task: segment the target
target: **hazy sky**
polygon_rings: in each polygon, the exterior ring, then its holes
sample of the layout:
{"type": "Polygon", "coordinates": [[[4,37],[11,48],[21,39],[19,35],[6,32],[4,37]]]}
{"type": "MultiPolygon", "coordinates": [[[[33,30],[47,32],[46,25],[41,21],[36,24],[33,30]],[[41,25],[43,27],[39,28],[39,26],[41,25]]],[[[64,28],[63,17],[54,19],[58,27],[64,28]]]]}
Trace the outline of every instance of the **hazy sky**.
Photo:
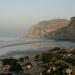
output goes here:
{"type": "Polygon", "coordinates": [[[68,18],[72,16],[75,16],[75,0],[0,0],[0,36],[20,36],[24,35],[25,31],[26,31],[26,27],[28,27],[29,25],[33,25],[32,24],[41,20],[49,19],[58,18],[68,18]]]}

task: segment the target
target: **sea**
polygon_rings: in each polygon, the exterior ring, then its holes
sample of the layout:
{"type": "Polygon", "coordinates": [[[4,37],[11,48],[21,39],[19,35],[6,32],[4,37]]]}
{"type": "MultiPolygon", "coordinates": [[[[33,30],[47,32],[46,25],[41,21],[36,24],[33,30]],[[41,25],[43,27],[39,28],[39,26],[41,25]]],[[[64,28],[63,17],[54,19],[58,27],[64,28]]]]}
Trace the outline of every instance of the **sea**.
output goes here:
{"type": "Polygon", "coordinates": [[[46,38],[36,38],[22,37],[10,37],[12,38],[8,37],[1,37],[0,40],[0,58],[5,57],[14,57],[12,56],[16,57],[19,57],[26,54],[23,53],[26,51],[31,51],[46,50],[50,50],[50,49],[55,47],[66,48],[75,48],[75,42],[67,41],[62,40],[64,41],[58,41],[46,38]]]}

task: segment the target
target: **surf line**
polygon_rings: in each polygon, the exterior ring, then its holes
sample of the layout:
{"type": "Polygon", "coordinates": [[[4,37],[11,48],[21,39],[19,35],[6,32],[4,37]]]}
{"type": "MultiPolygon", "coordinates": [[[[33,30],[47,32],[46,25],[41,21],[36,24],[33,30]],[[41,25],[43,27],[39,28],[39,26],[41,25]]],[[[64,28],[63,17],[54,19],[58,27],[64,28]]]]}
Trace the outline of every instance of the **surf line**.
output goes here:
{"type": "Polygon", "coordinates": [[[47,41],[36,41],[32,42],[22,43],[11,44],[3,46],[0,46],[0,48],[3,48],[11,46],[23,45],[27,44],[38,43],[45,42],[49,42],[47,41]]]}

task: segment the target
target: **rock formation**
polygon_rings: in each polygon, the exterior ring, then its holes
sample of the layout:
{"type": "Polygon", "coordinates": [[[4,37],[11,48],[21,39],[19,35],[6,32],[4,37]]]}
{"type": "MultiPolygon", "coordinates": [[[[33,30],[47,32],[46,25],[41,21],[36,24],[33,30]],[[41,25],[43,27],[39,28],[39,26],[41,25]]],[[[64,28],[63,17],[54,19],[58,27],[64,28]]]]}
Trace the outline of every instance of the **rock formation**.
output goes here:
{"type": "Polygon", "coordinates": [[[61,28],[56,31],[50,33],[49,36],[51,38],[59,40],[73,40],[71,41],[75,40],[75,17],[72,17],[69,24],[65,27],[61,28]]]}
{"type": "Polygon", "coordinates": [[[32,26],[29,30],[28,35],[31,37],[44,37],[58,40],[72,40],[73,41],[74,40],[75,42],[75,17],[72,17],[70,20],[60,19],[51,20],[47,21],[42,21],[37,24],[32,26]]]}
{"type": "MultiPolygon", "coordinates": [[[[28,36],[31,37],[49,37],[51,33],[52,32],[53,32],[59,29],[68,25],[69,21],[65,19],[53,19],[55,20],[42,21],[37,24],[32,26],[32,27],[29,28],[28,32],[28,36]]],[[[52,36],[53,36],[53,35],[52,34],[52,36]]]]}

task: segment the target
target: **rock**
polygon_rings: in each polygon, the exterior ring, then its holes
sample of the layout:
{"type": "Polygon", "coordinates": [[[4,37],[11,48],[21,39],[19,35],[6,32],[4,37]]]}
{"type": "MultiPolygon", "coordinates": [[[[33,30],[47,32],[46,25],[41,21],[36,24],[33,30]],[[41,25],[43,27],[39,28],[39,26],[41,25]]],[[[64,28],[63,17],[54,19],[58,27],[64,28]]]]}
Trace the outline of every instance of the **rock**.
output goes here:
{"type": "Polygon", "coordinates": [[[29,37],[38,37],[47,38],[59,40],[64,40],[75,41],[75,17],[73,17],[69,20],[63,19],[57,19],[45,21],[42,21],[35,25],[34,25],[29,29],[28,34],[29,37]]]}
{"type": "Polygon", "coordinates": [[[50,36],[48,37],[53,38],[59,40],[68,40],[75,41],[75,17],[72,17],[69,24],[65,27],[58,29],[58,30],[51,33],[50,32],[50,36]]]}
{"type": "Polygon", "coordinates": [[[37,24],[32,26],[32,27],[29,28],[28,33],[27,33],[29,37],[44,37],[42,38],[47,37],[45,38],[49,37],[50,33],[59,29],[63,27],[68,26],[66,25],[70,22],[68,20],[64,19],[53,19],[55,20],[42,21],[37,24]]]}

